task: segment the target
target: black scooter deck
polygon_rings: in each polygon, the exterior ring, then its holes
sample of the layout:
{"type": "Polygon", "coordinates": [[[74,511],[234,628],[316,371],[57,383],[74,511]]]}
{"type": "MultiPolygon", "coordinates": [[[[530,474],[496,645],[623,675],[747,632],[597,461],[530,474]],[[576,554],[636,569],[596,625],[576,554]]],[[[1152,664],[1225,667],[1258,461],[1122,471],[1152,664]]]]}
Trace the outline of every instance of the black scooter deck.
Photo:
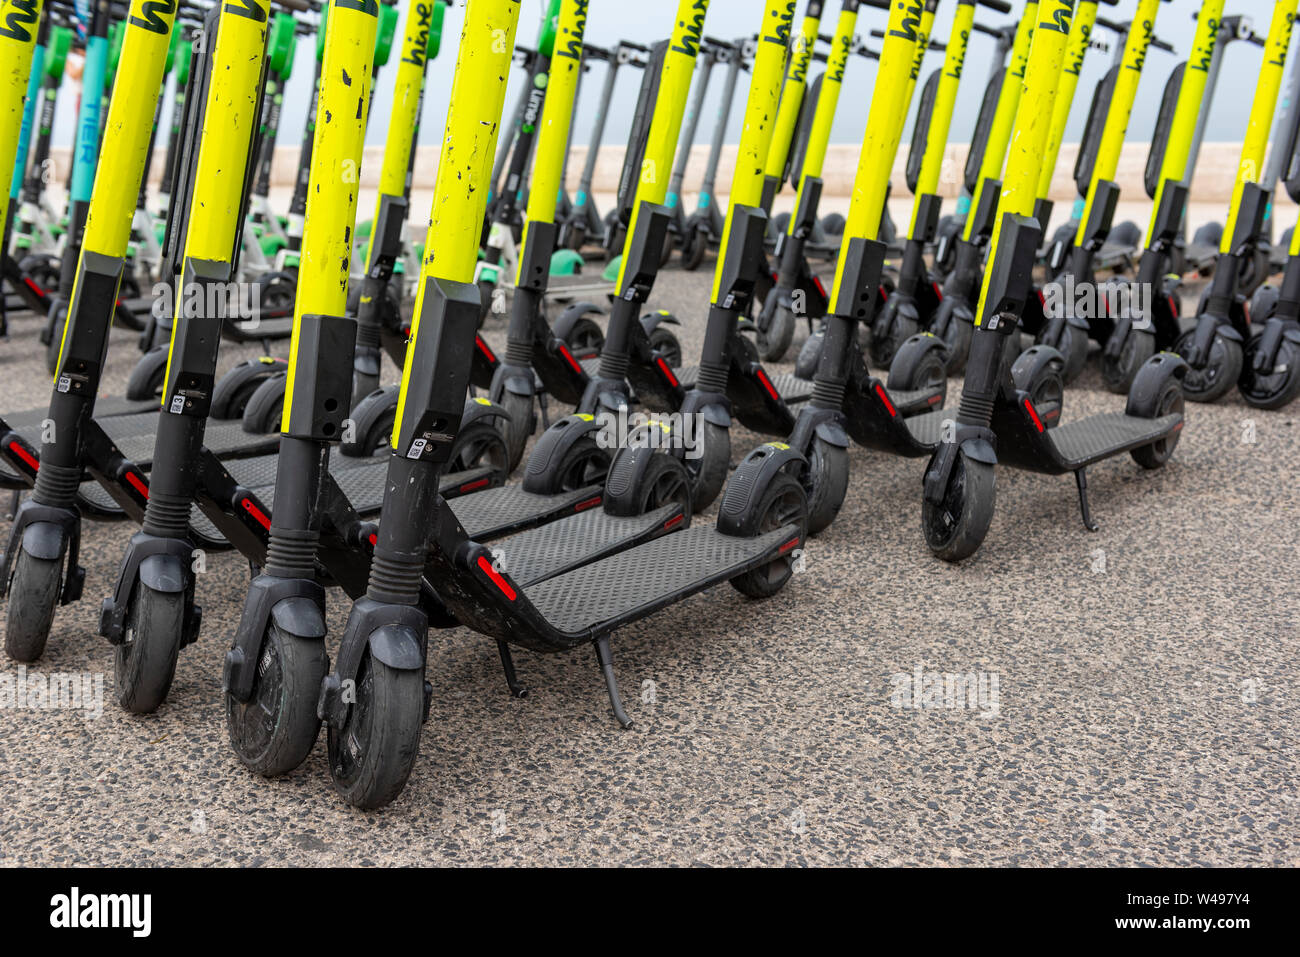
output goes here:
{"type": "Polygon", "coordinates": [[[504,570],[524,586],[536,584],[576,568],[685,527],[686,519],[679,505],[667,505],[638,516],[613,516],[598,507],[521,533],[504,540],[494,549],[504,570]]]}
{"type": "Polygon", "coordinates": [[[727,580],[771,560],[786,543],[797,544],[801,534],[797,526],[788,525],[751,539],[725,535],[712,526],[696,526],[557,576],[526,590],[526,596],[551,627],[577,639],[604,635],[629,622],[641,619],[675,602],[727,580]]]}
{"type": "MultiPolygon", "coordinates": [[[[97,398],[94,413],[96,419],[122,415],[145,414],[158,411],[159,406],[158,399],[140,400],[130,400],[120,396],[97,398]]],[[[22,432],[29,429],[39,431],[39,426],[48,416],[48,406],[39,408],[27,409],[10,413],[0,413],[0,417],[11,427],[22,432]]]]}
{"type": "MultiPolygon", "coordinates": [[[[788,373],[769,374],[769,379],[783,401],[791,404],[806,401],[811,398],[813,391],[813,383],[788,373]]],[[[683,389],[689,390],[694,387],[698,377],[698,366],[692,365],[678,370],[677,375],[683,389]]]]}
{"type": "Polygon", "coordinates": [[[1154,418],[1148,418],[1118,412],[1102,414],[1047,430],[1042,435],[1046,437],[1062,471],[1073,471],[1109,457],[1153,443],[1171,433],[1183,420],[1182,415],[1176,413],[1154,418]]]}

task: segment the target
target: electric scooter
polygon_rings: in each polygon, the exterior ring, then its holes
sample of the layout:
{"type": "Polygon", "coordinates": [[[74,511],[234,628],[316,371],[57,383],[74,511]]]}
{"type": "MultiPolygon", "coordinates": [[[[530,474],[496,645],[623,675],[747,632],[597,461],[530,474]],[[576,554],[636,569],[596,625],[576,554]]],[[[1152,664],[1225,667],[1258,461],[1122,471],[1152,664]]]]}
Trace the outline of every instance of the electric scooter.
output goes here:
{"type": "Polygon", "coordinates": [[[1123,413],[1107,413],[1050,428],[1045,413],[1050,402],[1051,420],[1060,420],[1064,359],[1049,346],[1033,345],[1008,368],[1005,358],[1008,336],[1014,343],[1042,237],[1042,226],[1032,217],[1048,128],[1041,118],[1052,115],[1068,35],[1060,29],[1070,21],[1073,0],[1044,0],[1036,12],[1035,33],[1014,122],[1015,133],[999,198],[990,262],[985,270],[960,407],[955,418],[947,422],[927,468],[922,493],[922,527],[927,544],[936,556],[954,563],[975,554],[986,537],[994,509],[994,467],[1000,462],[1044,474],[1075,474],[1084,526],[1095,531],[1087,499],[1086,468],[1099,461],[1128,451],[1143,468],[1160,468],[1173,453],[1184,425],[1181,379],[1187,364],[1168,352],[1155,356],[1140,370],[1123,413]]]}
{"type": "MultiPolygon", "coordinates": [[[[785,468],[797,465],[797,454],[766,446],[741,465],[718,528],[696,526],[530,587],[494,567],[488,550],[465,536],[431,492],[436,484],[442,438],[422,434],[438,419],[453,427],[466,380],[455,361],[472,347],[478,297],[472,285],[473,235],[462,229],[460,259],[445,263],[455,273],[428,279],[419,330],[437,340],[435,352],[417,336],[409,356],[429,356],[437,373],[405,400],[390,459],[390,488],[366,596],[354,603],[333,672],[322,683],[318,711],[328,725],[331,778],[345,801],[360,807],[380,807],[400,794],[417,755],[421,721],[427,717],[431,691],[423,676],[428,619],[418,606],[416,583],[426,566],[437,568],[438,594],[459,620],[480,632],[539,650],[556,651],[594,642],[616,715],[626,723],[609,654],[609,636],[618,628],[725,580],[752,596],[773,594],[792,576],[792,554],[803,541],[803,491],[785,468]]],[[[754,67],[757,108],[774,115],[791,14],[785,4],[772,2],[764,13],[763,33],[754,67]]],[[[682,0],[660,83],[684,100],[706,0],[682,0]]],[[[466,58],[463,44],[458,82],[472,81],[479,103],[504,73],[505,57],[466,58]]],[[[464,40],[490,50],[485,29],[494,13],[509,22],[514,11],[499,0],[474,0],[464,40]]],[[[651,134],[651,152],[667,152],[680,124],[680,111],[651,134]]],[[[454,95],[447,140],[454,140],[462,123],[491,126],[468,110],[462,115],[454,95]]],[[[758,156],[770,131],[748,123],[741,153],[758,156]]],[[[646,449],[648,454],[623,458],[672,469],[677,458],[646,449]]],[[[752,190],[738,182],[756,210],[762,182],[755,176],[752,190]]],[[[761,243],[761,213],[743,234],[761,243]]],[[[576,16],[577,0],[565,0],[561,15],[576,16]]],[[[632,241],[636,239],[644,207],[633,214],[632,241]]],[[[659,213],[655,239],[661,244],[664,215],[659,213]]],[[[444,242],[453,235],[450,224],[438,234],[444,242]]],[[[490,105],[499,112],[501,95],[490,105]]]]}
{"type": "Polygon", "coordinates": [[[1271,197],[1259,181],[1297,8],[1293,0],[1279,0],[1275,3],[1231,202],[1220,245],[1219,260],[1214,269],[1209,294],[1193,328],[1186,331],[1173,346],[1190,367],[1184,383],[1187,398],[1197,402],[1212,402],[1227,394],[1241,375],[1245,345],[1251,337],[1250,320],[1238,291],[1242,261],[1252,257],[1259,246],[1271,197]]]}

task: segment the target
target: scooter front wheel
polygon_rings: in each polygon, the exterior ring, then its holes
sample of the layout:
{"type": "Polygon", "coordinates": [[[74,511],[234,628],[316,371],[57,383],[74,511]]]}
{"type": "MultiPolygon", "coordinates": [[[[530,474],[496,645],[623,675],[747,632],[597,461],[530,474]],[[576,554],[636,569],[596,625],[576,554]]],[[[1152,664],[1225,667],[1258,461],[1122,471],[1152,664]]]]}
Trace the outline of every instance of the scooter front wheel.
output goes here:
{"type": "Polygon", "coordinates": [[[362,660],[355,686],[355,698],[342,729],[337,731],[331,725],[327,736],[330,773],[334,787],[348,804],[364,809],[375,809],[390,803],[403,789],[417,757],[423,710],[423,681],[420,671],[393,669],[367,653],[362,660]]]}
{"type": "Polygon", "coordinates": [[[1035,339],[1036,343],[1052,346],[1060,353],[1064,360],[1063,378],[1067,384],[1073,382],[1082,371],[1086,363],[1088,351],[1088,336],[1085,331],[1068,323],[1062,323],[1059,337],[1052,337],[1042,333],[1035,339]]]}
{"type": "Polygon", "coordinates": [[[683,246],[681,255],[683,268],[689,271],[693,271],[699,268],[703,261],[708,248],[708,236],[705,230],[697,228],[689,231],[683,246]]]}
{"type": "Polygon", "coordinates": [[[61,581],[62,561],[34,557],[20,547],[17,552],[13,574],[9,588],[8,614],[4,648],[9,658],[22,662],[35,662],[43,654],[57,608],[61,581]]]}
{"type": "Polygon", "coordinates": [[[1243,399],[1252,407],[1269,410],[1275,410],[1286,406],[1300,395],[1300,347],[1290,340],[1283,338],[1279,345],[1278,353],[1271,372],[1259,373],[1254,369],[1254,360],[1263,336],[1254,336],[1245,349],[1242,372],[1238,380],[1238,387],[1243,399]]]}
{"type": "Polygon", "coordinates": [[[656,352],[666,361],[670,368],[679,369],[682,364],[682,349],[680,341],[672,331],[661,326],[657,326],[650,332],[649,341],[651,349],[656,352]]]}
{"type": "Polygon", "coordinates": [[[506,418],[498,420],[498,427],[505,441],[508,454],[509,471],[513,471],[521,461],[528,439],[536,429],[536,419],[533,396],[517,394],[505,389],[497,402],[507,413],[506,418]]]}
{"type": "Polygon", "coordinates": [[[249,700],[243,703],[227,693],[226,708],[228,736],[232,747],[242,764],[260,775],[272,778],[296,769],[308,756],[317,738],[320,723],[316,708],[321,683],[328,671],[328,658],[321,640],[294,635],[271,623],[264,634],[249,700]]]}
{"type": "Polygon", "coordinates": [[[951,473],[942,503],[938,507],[924,501],[922,511],[922,526],[927,544],[935,556],[949,562],[958,562],[974,554],[982,545],[991,523],[995,505],[995,468],[991,465],[976,461],[959,452],[951,473]]]}
{"type": "MultiPolygon", "coordinates": [[[[1151,418],[1158,418],[1165,415],[1184,412],[1184,393],[1182,384],[1176,379],[1172,377],[1165,382],[1150,407],[1134,409],[1135,414],[1141,414],[1151,418]]],[[[1157,469],[1162,467],[1172,455],[1181,434],[1180,430],[1152,444],[1131,450],[1130,455],[1137,464],[1146,469],[1157,469]]]]}
{"type": "Polygon", "coordinates": [[[1130,329],[1117,356],[1112,358],[1103,350],[1101,358],[1101,372],[1104,385],[1111,392],[1117,394],[1127,394],[1140,368],[1154,355],[1155,347],[1154,336],[1148,332],[1130,329]]]}
{"type": "Polygon", "coordinates": [[[181,642],[186,597],[181,593],[155,591],[142,581],[136,583],[127,613],[123,643],[117,646],[115,665],[119,702],[126,711],[139,714],[150,713],[156,710],[166,697],[173,679],[181,642]]]}
{"type": "Polygon", "coordinates": [[[815,437],[810,448],[809,463],[804,484],[808,503],[808,535],[815,535],[831,525],[841,508],[846,495],[849,479],[849,458],[847,449],[815,437]]]}
{"type": "MultiPolygon", "coordinates": [[[[1208,357],[1203,368],[1189,368],[1184,379],[1183,390],[1187,398],[1195,402],[1208,403],[1213,402],[1226,395],[1239,380],[1243,363],[1243,352],[1240,343],[1215,334],[1208,357]]],[[[1174,351],[1185,357],[1195,336],[1195,327],[1184,333],[1175,344],[1174,351]]]]}
{"type": "Polygon", "coordinates": [[[809,335],[800,350],[795,365],[795,376],[809,381],[814,378],[820,358],[821,350],[824,339],[824,332],[819,330],[809,335]]]}
{"type": "Polygon", "coordinates": [[[888,369],[902,344],[913,335],[919,332],[919,324],[912,316],[904,313],[901,308],[902,296],[894,295],[887,300],[883,311],[877,322],[873,324],[870,352],[874,364],[880,368],[888,369]]]}
{"type": "MultiPolygon", "coordinates": [[[[776,362],[781,360],[788,350],[792,342],[796,318],[790,308],[777,302],[773,306],[766,331],[760,330],[757,339],[759,354],[762,360],[768,362],[776,362]]],[[[776,295],[775,289],[772,295],[776,295]]]]}
{"type": "Polygon", "coordinates": [[[691,479],[692,502],[696,511],[702,510],[715,500],[725,484],[730,464],[730,429],[709,422],[701,416],[699,429],[696,441],[699,453],[698,457],[686,459],[691,479]]]}

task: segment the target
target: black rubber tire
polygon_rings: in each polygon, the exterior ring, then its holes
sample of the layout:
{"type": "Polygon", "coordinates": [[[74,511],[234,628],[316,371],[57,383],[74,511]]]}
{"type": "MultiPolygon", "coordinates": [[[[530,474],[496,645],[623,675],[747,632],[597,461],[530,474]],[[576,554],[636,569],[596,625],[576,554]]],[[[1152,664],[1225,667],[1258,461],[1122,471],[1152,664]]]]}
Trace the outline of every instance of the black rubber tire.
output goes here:
{"type": "Polygon", "coordinates": [[[1130,329],[1117,358],[1109,359],[1103,350],[1101,358],[1101,371],[1103,383],[1106,389],[1112,393],[1127,395],[1141,366],[1155,354],[1155,337],[1146,331],[1137,331],[1130,329]]]}
{"type": "Polygon", "coordinates": [[[842,507],[847,491],[850,471],[848,449],[824,441],[820,438],[814,438],[810,450],[804,485],[808,503],[808,535],[815,535],[831,525],[842,507]]]}
{"type": "Polygon", "coordinates": [[[18,267],[23,276],[30,278],[47,294],[55,292],[58,288],[61,276],[61,262],[58,257],[41,254],[36,254],[23,257],[18,263],[18,267]]]}
{"type": "Polygon", "coordinates": [[[296,636],[271,623],[263,637],[250,700],[244,704],[227,693],[225,697],[228,739],[241,763],[254,772],[267,777],[276,777],[296,769],[309,755],[318,736],[320,723],[316,709],[321,683],[330,668],[323,640],[296,636]]]}
{"type": "Polygon", "coordinates": [[[661,268],[665,267],[669,262],[676,244],[676,234],[671,230],[666,231],[659,264],[661,268]]]}
{"type": "Polygon", "coordinates": [[[164,348],[156,348],[147,352],[134,364],[128,378],[125,394],[126,398],[133,401],[143,401],[160,398],[163,390],[168,356],[168,350],[164,348]]]}
{"type": "Polygon", "coordinates": [[[256,388],[246,403],[241,421],[243,431],[256,435],[265,435],[280,432],[285,394],[287,386],[287,375],[277,374],[269,377],[256,388]]]}
{"type": "Polygon", "coordinates": [[[811,381],[814,377],[817,370],[824,336],[820,330],[808,336],[804,342],[796,359],[795,368],[795,375],[800,378],[811,381]]]}
{"type": "Polygon", "coordinates": [[[823,217],[820,222],[822,230],[829,236],[842,236],[845,226],[845,218],[841,213],[832,212],[823,217]]]}
{"type": "Polygon", "coordinates": [[[396,670],[376,660],[367,651],[363,658],[356,680],[356,700],[341,731],[329,728],[327,737],[330,774],[334,787],[348,804],[363,809],[377,809],[390,803],[403,789],[418,755],[423,706],[423,679],[420,671],[396,670]]]}
{"type": "Polygon", "coordinates": [[[582,316],[575,321],[565,337],[565,342],[574,358],[579,359],[598,357],[604,345],[605,335],[599,324],[587,316],[582,316]]]}
{"type": "MultiPolygon", "coordinates": [[[[804,489],[799,481],[786,472],[776,474],[753,510],[741,518],[741,526],[747,534],[756,536],[798,520],[801,512],[806,518],[808,506],[804,489]]],[[[793,575],[794,556],[793,552],[731,579],[730,584],[740,593],[751,598],[767,598],[779,592],[793,575]]]]}
{"type": "Polygon", "coordinates": [[[1260,376],[1253,369],[1254,356],[1261,340],[1261,336],[1254,336],[1247,345],[1243,359],[1243,368],[1238,380],[1238,389],[1246,403],[1255,408],[1270,410],[1280,409],[1292,402],[1300,393],[1300,346],[1284,338],[1280,344],[1277,365],[1285,367],[1285,372],[1260,376]]]}
{"type": "Polygon", "coordinates": [[[943,505],[936,508],[923,501],[922,527],[926,542],[935,556],[947,562],[958,562],[974,554],[985,540],[993,516],[996,496],[994,466],[971,459],[959,452],[950,478],[943,505]]]}
{"type": "Polygon", "coordinates": [[[669,504],[679,504],[687,517],[693,514],[689,472],[680,458],[668,453],[656,452],[650,456],[646,468],[629,487],[616,496],[606,487],[606,508],[619,515],[643,515],[669,504]]]}
{"type": "Polygon", "coordinates": [[[479,291],[480,301],[479,328],[481,328],[488,317],[491,313],[496,284],[479,279],[476,284],[479,291]]]}
{"type": "Polygon", "coordinates": [[[969,351],[974,329],[973,323],[960,319],[954,319],[948,323],[943,337],[947,350],[947,359],[946,372],[950,375],[960,374],[964,369],[969,355],[969,351]]]}
{"type": "Polygon", "coordinates": [[[672,330],[661,325],[656,327],[649,333],[649,342],[652,349],[660,354],[668,364],[670,368],[679,369],[682,364],[682,349],[680,341],[672,330]]]}
{"type": "Polygon", "coordinates": [[[458,431],[452,446],[449,460],[444,469],[444,475],[486,466],[491,467],[500,479],[499,484],[503,483],[515,466],[510,463],[507,440],[496,426],[497,419],[481,419],[463,427],[458,431]]]}
{"type": "Polygon", "coordinates": [[[241,419],[251,397],[263,381],[287,369],[287,363],[266,357],[260,359],[248,360],[238,364],[219,378],[214,387],[210,417],[231,420],[241,419]]]}
{"type": "Polygon", "coordinates": [[[536,406],[533,396],[520,395],[505,389],[497,401],[507,414],[505,418],[497,418],[493,420],[493,426],[503,437],[508,455],[508,471],[513,472],[522,460],[529,437],[535,432],[537,423],[536,406]]]}
{"type": "Polygon", "coordinates": [[[709,246],[708,235],[704,229],[689,228],[682,248],[681,259],[683,268],[689,271],[697,270],[702,264],[709,246]]]}
{"type": "Polygon", "coordinates": [[[66,322],[67,310],[66,304],[61,304],[51,308],[57,308],[58,312],[52,326],[50,342],[46,345],[45,353],[46,367],[49,374],[54,375],[57,371],[66,322]]]}
{"type": "Polygon", "coordinates": [[[896,296],[891,296],[886,305],[886,315],[882,316],[880,323],[873,323],[870,351],[873,364],[879,368],[888,369],[902,344],[913,335],[920,331],[919,325],[908,316],[901,315],[896,305],[890,309],[889,303],[898,301],[896,296]]]}
{"type": "Polygon", "coordinates": [[[395,418],[397,386],[377,390],[361,398],[355,403],[352,411],[353,437],[351,441],[343,441],[340,449],[343,454],[354,457],[371,457],[388,448],[395,418]]]}
{"type": "Polygon", "coordinates": [[[730,465],[731,451],[729,429],[714,424],[701,417],[695,441],[702,443],[702,454],[696,458],[685,460],[691,476],[691,494],[694,510],[699,511],[705,509],[716,499],[725,484],[730,465]]]}
{"type": "Polygon", "coordinates": [[[764,362],[777,362],[784,358],[792,343],[796,322],[793,312],[785,306],[778,303],[773,308],[769,325],[765,333],[760,331],[757,337],[757,344],[760,357],[764,362]]]}
{"type": "Polygon", "coordinates": [[[1052,346],[1060,353],[1065,362],[1063,377],[1067,384],[1073,382],[1085,367],[1088,353],[1088,333],[1068,323],[1063,323],[1059,341],[1050,341],[1041,334],[1034,340],[1038,343],[1052,346]]]}
{"type": "MultiPolygon", "coordinates": [[[[1153,444],[1130,450],[1130,455],[1137,464],[1146,469],[1157,469],[1163,467],[1172,455],[1181,435],[1179,430],[1153,444]]],[[[1172,377],[1164,383],[1153,405],[1153,418],[1184,411],[1185,405],[1183,390],[1178,380],[1172,377]]]]}
{"type": "Polygon", "coordinates": [[[173,679],[181,642],[186,598],[184,594],[156,592],[143,582],[137,582],[127,611],[123,644],[116,646],[115,663],[118,701],[127,712],[139,714],[153,713],[165,699],[173,679]]]}
{"type": "Polygon", "coordinates": [[[1223,229],[1223,224],[1216,221],[1212,221],[1204,224],[1196,229],[1193,234],[1191,244],[1201,246],[1213,247],[1217,248],[1221,244],[1223,229]]]}
{"type": "Polygon", "coordinates": [[[791,216],[791,212],[782,212],[775,215],[772,220],[772,224],[775,231],[779,234],[783,234],[788,233],[789,223],[791,216]]]}
{"type": "MultiPolygon", "coordinates": [[[[1209,360],[1202,369],[1189,368],[1183,380],[1183,391],[1188,400],[1203,403],[1211,403],[1226,395],[1237,383],[1241,374],[1244,358],[1241,344],[1216,334],[1210,352],[1209,360]]],[[[1194,327],[1178,338],[1173,350],[1183,356],[1195,333],[1194,327]]]]}
{"type": "Polygon", "coordinates": [[[63,561],[37,558],[29,554],[19,546],[9,587],[5,648],[6,653],[11,659],[22,662],[35,662],[43,654],[58,606],[62,579],[63,561]]]}

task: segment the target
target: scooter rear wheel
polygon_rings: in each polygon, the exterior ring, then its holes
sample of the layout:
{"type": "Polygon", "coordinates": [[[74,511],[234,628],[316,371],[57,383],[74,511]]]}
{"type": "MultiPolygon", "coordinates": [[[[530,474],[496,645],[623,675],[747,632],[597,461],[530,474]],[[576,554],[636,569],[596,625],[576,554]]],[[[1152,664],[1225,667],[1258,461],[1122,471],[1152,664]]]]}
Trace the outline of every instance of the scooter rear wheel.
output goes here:
{"type": "MultiPolygon", "coordinates": [[[[777,529],[787,524],[805,524],[808,505],[804,490],[799,481],[786,472],[776,474],[755,507],[739,517],[738,533],[755,536],[777,529]]],[[[779,592],[793,575],[795,556],[793,552],[774,559],[766,564],[730,579],[730,583],[736,590],[750,598],[767,598],[779,592]]]]}
{"type": "Polygon", "coordinates": [[[1300,395],[1300,346],[1285,338],[1280,342],[1273,372],[1258,374],[1254,368],[1254,359],[1262,340],[1262,336],[1254,336],[1247,345],[1244,356],[1242,371],[1238,380],[1238,388],[1244,400],[1252,407],[1269,410],[1275,410],[1286,406],[1300,395]]]}
{"type": "Polygon", "coordinates": [[[22,662],[35,662],[43,654],[57,608],[61,581],[62,561],[34,557],[20,547],[17,552],[13,573],[9,588],[8,613],[5,640],[5,651],[11,659],[22,662]]]}
{"type": "Polygon", "coordinates": [[[902,308],[904,298],[896,294],[889,297],[877,321],[873,324],[870,351],[873,363],[880,368],[888,369],[902,344],[909,338],[919,332],[919,325],[912,315],[904,312],[902,308]]]}
{"type": "Polygon", "coordinates": [[[349,805],[365,809],[375,809],[390,803],[405,786],[418,752],[423,706],[423,680],[420,671],[394,669],[376,659],[366,651],[357,674],[355,697],[342,730],[330,727],[327,735],[330,773],[334,787],[349,805]]]}
{"type": "Polygon", "coordinates": [[[565,341],[572,355],[577,359],[599,357],[605,340],[604,332],[596,322],[588,317],[583,316],[577,319],[570,328],[565,337],[565,341]]]}
{"type": "Polygon", "coordinates": [[[226,694],[226,715],[229,741],[241,763],[256,773],[268,777],[279,776],[297,768],[311,751],[318,735],[320,723],[316,708],[321,683],[328,671],[329,662],[322,640],[294,635],[271,623],[264,634],[249,701],[242,702],[226,694]]]}
{"type": "MultiPolygon", "coordinates": [[[[1183,391],[1187,398],[1195,402],[1212,403],[1227,394],[1238,381],[1242,370],[1243,360],[1242,345],[1216,333],[1206,363],[1201,369],[1188,368],[1183,384],[1183,391]]],[[[1195,335],[1195,328],[1184,333],[1175,344],[1174,351],[1183,356],[1188,352],[1195,335]]]]}
{"type": "Polygon", "coordinates": [[[958,562],[974,554],[983,543],[992,520],[995,504],[995,471],[992,465],[976,461],[959,452],[951,473],[942,504],[936,507],[924,501],[922,511],[922,526],[927,544],[936,557],[949,562],[958,562]]]}
{"type": "MultiPolygon", "coordinates": [[[[1130,455],[1137,464],[1146,469],[1157,469],[1163,466],[1172,455],[1182,432],[1178,431],[1150,445],[1131,450],[1130,455]]],[[[1185,404],[1182,384],[1177,379],[1171,378],[1163,385],[1150,410],[1152,418],[1182,412],[1185,404]]]]}
{"type": "Polygon", "coordinates": [[[1040,335],[1035,339],[1036,343],[1050,345],[1060,353],[1064,360],[1063,378],[1067,384],[1074,381],[1085,367],[1088,353],[1088,334],[1083,330],[1068,323],[1063,323],[1058,341],[1053,341],[1045,335],[1040,335]]]}
{"type": "Polygon", "coordinates": [[[682,348],[679,340],[672,331],[662,326],[657,326],[650,332],[649,341],[651,348],[655,351],[666,361],[670,368],[679,369],[682,364],[682,348]]]}
{"type": "Polygon", "coordinates": [[[118,700],[124,709],[136,714],[153,713],[166,697],[173,679],[181,641],[186,597],[181,593],[155,591],[141,580],[135,586],[127,613],[123,643],[117,646],[115,660],[118,700]]]}

